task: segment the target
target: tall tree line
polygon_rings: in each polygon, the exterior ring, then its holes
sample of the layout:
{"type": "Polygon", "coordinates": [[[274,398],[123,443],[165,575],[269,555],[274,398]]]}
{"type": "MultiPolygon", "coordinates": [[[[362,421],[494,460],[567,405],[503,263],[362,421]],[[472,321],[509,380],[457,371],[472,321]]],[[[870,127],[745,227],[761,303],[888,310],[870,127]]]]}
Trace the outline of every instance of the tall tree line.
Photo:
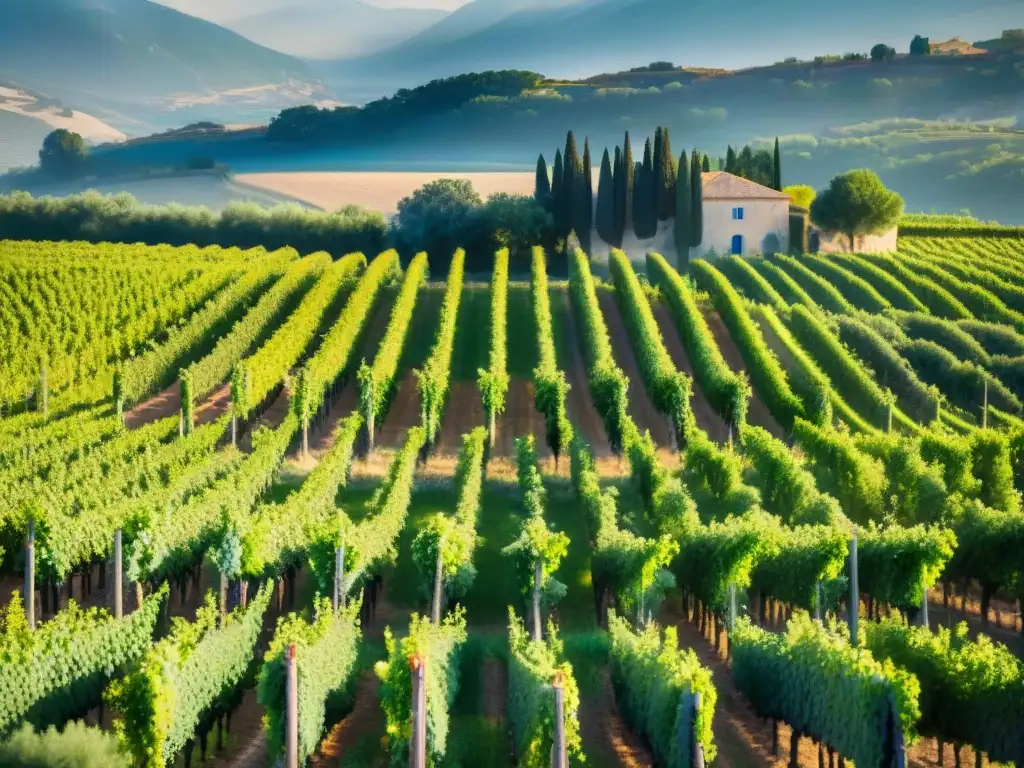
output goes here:
{"type": "Polygon", "coordinates": [[[744,146],[738,153],[732,146],[728,147],[725,163],[725,171],[778,191],[782,190],[782,180],[781,157],[778,138],[775,138],[774,151],[766,149],[753,150],[750,145],[744,146]]]}
{"type": "MultiPolygon", "coordinates": [[[[535,196],[553,215],[557,237],[565,239],[575,232],[584,248],[589,251],[591,227],[595,228],[600,239],[614,246],[621,246],[626,231],[631,228],[638,239],[648,239],[657,235],[659,223],[674,219],[673,227],[679,263],[685,264],[691,248],[699,246],[703,239],[703,174],[711,172],[711,157],[695,149],[689,154],[684,150],[676,159],[667,127],[658,127],[653,136],[645,139],[641,159],[634,157],[631,135],[626,131],[622,143],[611,151],[604,149],[600,160],[595,210],[590,145],[586,138],[582,158],[573,132],[568,132],[564,149],[555,152],[550,183],[544,156],[538,157],[535,196]]],[[[782,186],[779,147],[777,138],[774,153],[745,146],[738,152],[730,145],[725,158],[717,158],[717,168],[779,190],[782,186]]]]}

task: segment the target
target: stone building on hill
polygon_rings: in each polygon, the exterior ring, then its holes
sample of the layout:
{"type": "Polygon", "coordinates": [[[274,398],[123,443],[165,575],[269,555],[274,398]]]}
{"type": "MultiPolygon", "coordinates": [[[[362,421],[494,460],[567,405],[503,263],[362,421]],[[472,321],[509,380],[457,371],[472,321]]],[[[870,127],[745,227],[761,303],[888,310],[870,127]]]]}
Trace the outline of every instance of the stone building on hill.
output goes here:
{"type": "Polygon", "coordinates": [[[718,254],[749,255],[789,251],[789,227],[790,197],[786,194],[724,171],[703,172],[703,240],[701,245],[692,249],[691,256],[698,257],[712,251],[718,254]]]}

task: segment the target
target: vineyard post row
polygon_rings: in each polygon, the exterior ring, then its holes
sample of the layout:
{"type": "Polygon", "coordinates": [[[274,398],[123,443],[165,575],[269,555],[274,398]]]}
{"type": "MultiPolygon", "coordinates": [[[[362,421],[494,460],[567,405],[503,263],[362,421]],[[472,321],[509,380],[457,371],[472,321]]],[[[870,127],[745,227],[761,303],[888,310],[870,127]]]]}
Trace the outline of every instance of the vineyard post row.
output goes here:
{"type": "Polygon", "coordinates": [[[407,268],[398,296],[392,308],[386,332],[370,365],[363,361],[357,374],[360,403],[363,410],[370,451],[374,448],[376,427],[382,423],[393,396],[396,385],[395,379],[421,285],[425,280],[428,268],[428,258],[426,253],[422,252],[417,254],[407,268]]]}
{"type": "Polygon", "coordinates": [[[460,303],[462,298],[465,257],[465,251],[459,248],[452,258],[440,314],[438,329],[434,344],[422,370],[414,371],[420,394],[421,421],[426,433],[428,447],[433,445],[437,436],[450,383],[449,378],[460,303]]]}
{"type": "Polygon", "coordinates": [[[560,457],[568,450],[572,437],[572,428],[566,413],[566,398],[570,388],[564,372],[558,368],[547,274],[546,255],[542,248],[534,247],[532,251],[531,274],[531,296],[536,325],[539,362],[533,373],[535,390],[534,397],[535,407],[544,416],[546,441],[553,454],[557,468],[560,457]]]}
{"type": "Polygon", "coordinates": [[[480,390],[483,406],[488,418],[489,444],[492,450],[495,446],[497,417],[505,411],[509,377],[507,370],[507,319],[509,268],[509,250],[505,248],[495,253],[495,262],[490,289],[491,293],[490,320],[490,341],[488,370],[478,370],[478,386],[480,390]]]}
{"type": "Polygon", "coordinates": [[[584,357],[589,369],[589,385],[594,405],[604,421],[607,437],[612,448],[617,454],[623,450],[625,427],[628,417],[628,379],[615,362],[608,330],[602,316],[587,256],[583,251],[577,249],[569,255],[569,287],[576,318],[581,330],[584,357]]]}
{"type": "Polygon", "coordinates": [[[611,273],[615,289],[615,296],[636,356],[645,386],[655,407],[667,418],[677,451],[684,449],[696,424],[691,404],[692,394],[692,381],[688,375],[678,370],[664,345],[660,329],[651,309],[650,304],[626,254],[618,249],[613,249],[610,258],[611,273]]]}
{"type": "Polygon", "coordinates": [[[232,440],[235,444],[237,419],[249,420],[256,410],[262,409],[278,385],[286,380],[289,372],[307,350],[321,325],[328,309],[342,290],[343,285],[352,281],[366,267],[366,258],[361,254],[352,254],[330,264],[296,309],[266,343],[250,357],[235,364],[231,379],[232,440]]]}

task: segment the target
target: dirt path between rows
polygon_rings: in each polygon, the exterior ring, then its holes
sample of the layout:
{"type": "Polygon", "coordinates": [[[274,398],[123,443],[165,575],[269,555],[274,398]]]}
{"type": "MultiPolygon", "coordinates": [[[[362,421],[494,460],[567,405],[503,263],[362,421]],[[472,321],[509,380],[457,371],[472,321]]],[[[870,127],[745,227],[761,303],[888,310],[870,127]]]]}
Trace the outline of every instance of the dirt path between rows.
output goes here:
{"type": "MultiPolygon", "coordinates": [[[[746,373],[746,366],[737,346],[721,318],[715,311],[704,311],[705,319],[725,360],[733,371],[746,373]]],[[[758,392],[754,389],[750,398],[747,417],[748,422],[765,429],[778,439],[786,440],[786,433],[771,414],[758,392]]],[[[750,376],[746,374],[749,381],[750,376]]]]}
{"type": "Polygon", "coordinates": [[[535,447],[538,458],[543,460],[552,456],[546,441],[546,426],[542,414],[536,409],[534,399],[535,390],[533,382],[528,380],[513,378],[510,382],[505,411],[498,420],[497,425],[496,445],[492,455],[503,457],[515,457],[515,438],[533,434],[535,447]]]}
{"type": "MultiPolygon", "coordinates": [[[[579,430],[597,457],[612,455],[603,422],[594,405],[590,395],[586,366],[577,333],[574,313],[568,291],[563,291],[560,298],[565,304],[566,320],[564,324],[565,346],[570,357],[570,363],[564,372],[570,387],[566,408],[575,429],[579,430]]],[[[553,300],[560,300],[553,296],[553,300]]]]}
{"type": "Polygon", "coordinates": [[[609,334],[616,362],[626,375],[629,381],[628,397],[630,414],[641,431],[649,431],[656,444],[660,447],[670,447],[672,443],[672,436],[665,416],[659,412],[652,402],[644,384],[641,372],[618,306],[612,293],[604,290],[598,292],[600,306],[609,334]]]}
{"type": "Polygon", "coordinates": [[[651,768],[654,759],[639,737],[623,719],[616,702],[608,668],[603,666],[599,673],[599,680],[596,695],[581,695],[579,711],[580,733],[584,751],[588,758],[601,766],[619,766],[623,768],[651,768]]]}
{"type": "MultiPolygon", "coordinates": [[[[309,765],[313,768],[325,768],[343,765],[345,755],[357,747],[367,734],[383,731],[385,720],[379,697],[379,681],[375,673],[371,670],[364,673],[357,683],[353,710],[340,722],[334,725],[322,741],[316,754],[310,757],[309,765]]],[[[385,758],[384,750],[381,750],[382,764],[385,758]]]]}
{"type": "Polygon", "coordinates": [[[477,427],[486,425],[486,419],[480,394],[475,382],[463,381],[451,382],[434,452],[441,456],[458,456],[462,446],[462,437],[477,427]]]}
{"type": "Polygon", "coordinates": [[[669,309],[664,305],[659,304],[651,307],[659,326],[665,346],[677,369],[689,375],[693,381],[693,394],[691,405],[698,426],[706,432],[715,441],[721,443],[728,442],[729,430],[723,418],[717,413],[704,393],[694,374],[694,371],[669,309]]]}
{"type": "Polygon", "coordinates": [[[410,370],[403,374],[382,425],[377,431],[375,438],[376,445],[383,448],[399,448],[404,444],[408,430],[421,424],[420,413],[420,397],[416,377],[410,370]]]}
{"type": "MultiPolygon", "coordinates": [[[[125,413],[125,424],[128,429],[135,429],[159,420],[178,415],[181,403],[180,381],[176,381],[169,388],[125,413]]],[[[194,416],[196,426],[211,423],[229,411],[231,399],[230,384],[225,384],[218,389],[195,409],[194,416]]]]}

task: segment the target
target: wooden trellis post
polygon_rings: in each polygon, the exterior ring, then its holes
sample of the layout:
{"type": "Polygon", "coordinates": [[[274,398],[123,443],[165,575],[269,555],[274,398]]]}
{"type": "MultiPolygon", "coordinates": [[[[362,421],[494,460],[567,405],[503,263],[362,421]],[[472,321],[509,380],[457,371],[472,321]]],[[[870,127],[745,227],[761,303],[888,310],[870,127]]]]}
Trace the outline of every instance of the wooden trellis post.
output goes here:
{"type": "Polygon", "coordinates": [[[410,656],[409,661],[412,677],[412,731],[410,747],[410,768],[426,768],[426,702],[425,661],[422,656],[410,656]]]}
{"type": "Polygon", "coordinates": [[[431,622],[436,625],[440,624],[441,605],[443,594],[443,555],[444,539],[442,536],[438,542],[438,549],[435,573],[435,580],[433,592],[431,622]]]}
{"type": "Polygon", "coordinates": [[[532,630],[533,640],[538,642],[542,640],[541,614],[540,603],[540,596],[542,576],[542,561],[538,558],[535,564],[532,614],[533,618],[533,625],[532,630]]]}
{"type": "Polygon", "coordinates": [[[859,595],[858,572],[857,539],[857,533],[855,528],[849,546],[850,596],[848,606],[848,616],[851,640],[851,645],[856,646],[858,641],[859,595]]]}
{"type": "Polygon", "coordinates": [[[687,684],[683,690],[680,703],[681,713],[678,721],[679,729],[677,736],[678,750],[679,754],[690,768],[704,768],[704,751],[699,739],[697,723],[702,705],[702,695],[698,692],[693,694],[687,684]]]}
{"type": "Polygon", "coordinates": [[[564,682],[562,672],[558,671],[555,676],[553,684],[555,703],[554,739],[552,747],[552,758],[551,762],[552,768],[568,768],[564,712],[564,682]]]}
{"type": "Polygon", "coordinates": [[[298,745],[298,701],[296,655],[297,645],[293,643],[288,646],[285,656],[286,672],[286,764],[287,768],[298,768],[299,764],[298,745]]]}
{"type": "Polygon", "coordinates": [[[116,620],[123,618],[123,564],[122,541],[122,532],[119,528],[115,533],[114,544],[113,582],[114,602],[114,611],[116,620]]]}
{"type": "Polygon", "coordinates": [[[988,426],[989,400],[988,395],[988,382],[986,378],[984,381],[982,423],[982,428],[987,430],[988,426]]]}
{"type": "Polygon", "coordinates": [[[925,582],[923,586],[923,591],[920,614],[921,625],[927,629],[929,628],[928,601],[928,586],[925,582]]]}
{"type": "Polygon", "coordinates": [[[35,528],[34,519],[30,518],[28,522],[28,532],[26,540],[25,585],[25,608],[28,622],[30,629],[35,629],[35,528]]]}

